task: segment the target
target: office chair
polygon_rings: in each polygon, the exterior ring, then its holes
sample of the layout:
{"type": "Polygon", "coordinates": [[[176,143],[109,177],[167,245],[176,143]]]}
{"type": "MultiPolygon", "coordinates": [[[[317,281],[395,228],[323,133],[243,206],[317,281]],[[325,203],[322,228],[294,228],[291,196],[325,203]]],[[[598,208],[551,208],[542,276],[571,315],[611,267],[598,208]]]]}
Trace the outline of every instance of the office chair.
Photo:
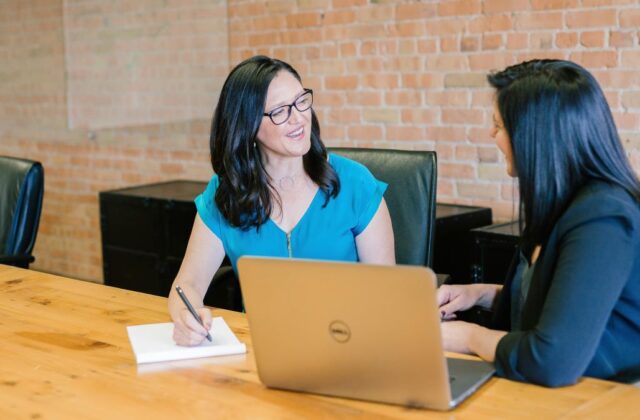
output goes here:
{"type": "Polygon", "coordinates": [[[10,157],[0,156],[0,264],[6,264],[24,268],[28,268],[29,264],[36,259],[31,254],[35,243],[41,211],[44,189],[44,173],[42,165],[38,162],[10,157]]]}
{"type": "Polygon", "coordinates": [[[437,164],[436,151],[413,151],[382,149],[352,148],[329,148],[328,152],[343,156],[361,163],[367,167],[376,178],[388,184],[388,188],[384,195],[391,217],[395,241],[396,263],[400,264],[432,266],[433,256],[436,198],[437,164]]]}

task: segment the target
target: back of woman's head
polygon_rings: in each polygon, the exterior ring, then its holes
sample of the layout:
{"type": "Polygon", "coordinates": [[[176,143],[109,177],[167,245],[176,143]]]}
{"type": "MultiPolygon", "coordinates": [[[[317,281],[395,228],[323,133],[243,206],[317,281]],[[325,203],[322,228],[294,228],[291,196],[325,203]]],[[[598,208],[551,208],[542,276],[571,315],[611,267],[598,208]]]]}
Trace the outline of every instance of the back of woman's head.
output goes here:
{"type": "Polygon", "coordinates": [[[496,103],[506,131],[510,138],[513,151],[513,163],[519,181],[521,209],[524,213],[525,228],[523,238],[526,246],[542,243],[557,219],[566,208],[577,191],[590,180],[600,180],[621,186],[637,199],[640,199],[640,187],[620,141],[612,115],[602,90],[593,76],[582,67],[572,62],[560,60],[533,60],[509,67],[502,71],[488,76],[489,83],[497,90],[496,103]]]}
{"type": "MultiPolygon", "coordinates": [[[[263,120],[264,107],[269,86],[278,73],[282,71],[288,72],[301,82],[301,78],[293,67],[284,61],[264,56],[254,56],[238,64],[230,73],[223,86],[213,117],[210,139],[210,149],[212,168],[219,178],[219,186],[216,193],[215,202],[224,217],[234,226],[243,228],[258,227],[268,220],[272,207],[269,178],[262,164],[260,150],[256,143],[258,131],[263,120]]],[[[325,193],[327,198],[337,195],[339,188],[339,180],[326,160],[326,149],[321,141],[319,121],[311,108],[311,149],[303,158],[304,168],[311,178],[325,193]]]]}

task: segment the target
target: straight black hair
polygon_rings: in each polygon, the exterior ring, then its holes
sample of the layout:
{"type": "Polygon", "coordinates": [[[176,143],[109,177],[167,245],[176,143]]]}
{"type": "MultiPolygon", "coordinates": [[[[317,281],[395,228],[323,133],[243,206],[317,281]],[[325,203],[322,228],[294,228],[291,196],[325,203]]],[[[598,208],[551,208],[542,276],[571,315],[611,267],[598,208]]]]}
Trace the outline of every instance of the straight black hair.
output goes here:
{"type": "Polygon", "coordinates": [[[567,207],[578,190],[591,180],[600,180],[620,186],[636,199],[640,201],[640,184],[625,154],[610,110],[604,95],[596,80],[586,69],[570,61],[556,60],[534,60],[511,66],[488,76],[488,81],[496,90],[497,107],[510,140],[513,152],[513,163],[519,183],[522,248],[525,255],[529,256],[536,245],[544,243],[557,220],[567,207]]]}
{"type": "MultiPolygon", "coordinates": [[[[210,139],[211,162],[214,172],[219,176],[219,185],[215,195],[215,203],[227,221],[233,226],[245,229],[252,227],[258,228],[267,221],[272,210],[271,186],[269,177],[262,164],[260,151],[256,144],[256,138],[263,116],[267,92],[271,82],[278,72],[287,71],[301,82],[301,77],[288,63],[264,56],[255,56],[238,64],[231,72],[224,83],[213,118],[210,139]]],[[[311,137],[311,146],[309,151],[303,158],[304,170],[319,187],[325,195],[325,205],[339,194],[340,184],[337,175],[327,160],[327,151],[321,140],[319,122],[312,108],[311,137]]]]}

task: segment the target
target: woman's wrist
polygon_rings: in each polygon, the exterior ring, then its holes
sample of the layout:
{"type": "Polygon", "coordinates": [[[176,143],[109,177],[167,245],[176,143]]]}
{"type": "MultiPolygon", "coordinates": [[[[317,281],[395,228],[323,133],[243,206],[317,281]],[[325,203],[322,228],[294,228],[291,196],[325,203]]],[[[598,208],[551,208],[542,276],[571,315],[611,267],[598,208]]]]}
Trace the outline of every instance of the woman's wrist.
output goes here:
{"type": "Polygon", "coordinates": [[[502,288],[502,285],[490,284],[479,284],[475,286],[481,288],[480,295],[476,305],[486,309],[490,309],[493,308],[496,299],[498,295],[502,288]]]}

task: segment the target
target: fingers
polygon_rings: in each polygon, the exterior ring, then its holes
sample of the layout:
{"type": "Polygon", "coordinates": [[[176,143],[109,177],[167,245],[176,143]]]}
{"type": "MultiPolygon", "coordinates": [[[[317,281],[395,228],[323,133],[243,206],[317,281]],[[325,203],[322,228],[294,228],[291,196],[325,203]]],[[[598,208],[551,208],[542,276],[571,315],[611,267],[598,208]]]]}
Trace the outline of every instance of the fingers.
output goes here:
{"type": "Polygon", "coordinates": [[[208,332],[211,325],[211,315],[209,310],[205,308],[199,308],[198,313],[203,320],[205,327],[203,327],[187,309],[181,310],[178,317],[174,323],[174,332],[173,337],[175,342],[180,345],[189,346],[193,346],[198,345],[203,342],[208,332]]]}
{"type": "Polygon", "coordinates": [[[436,297],[438,306],[440,307],[446,303],[450,300],[451,290],[451,286],[447,285],[441,285],[437,290],[436,297]]]}
{"type": "Polygon", "coordinates": [[[174,324],[174,328],[173,337],[175,343],[181,346],[196,346],[204,341],[204,337],[194,332],[180,328],[177,324],[174,324]]]}
{"type": "Polygon", "coordinates": [[[197,310],[198,313],[203,322],[206,331],[210,331],[212,323],[212,318],[211,311],[207,308],[204,307],[197,310]]]}

